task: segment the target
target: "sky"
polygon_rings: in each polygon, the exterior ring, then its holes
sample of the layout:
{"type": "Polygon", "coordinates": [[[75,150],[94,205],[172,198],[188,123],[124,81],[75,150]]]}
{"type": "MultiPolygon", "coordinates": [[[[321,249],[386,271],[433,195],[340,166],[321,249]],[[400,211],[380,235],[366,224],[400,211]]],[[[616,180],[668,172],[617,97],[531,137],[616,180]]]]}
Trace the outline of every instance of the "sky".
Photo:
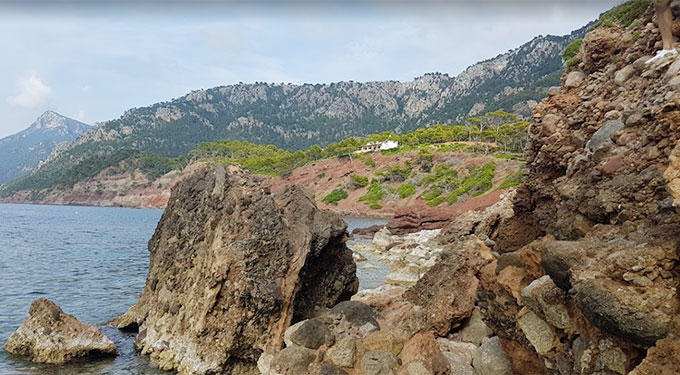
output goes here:
{"type": "Polygon", "coordinates": [[[322,0],[318,1],[258,0],[245,1],[193,0],[100,1],[70,0],[0,0],[0,139],[28,127],[45,109],[91,124],[118,118],[127,110],[177,98],[193,90],[243,82],[327,83],[341,81],[410,80],[425,73],[438,72],[457,75],[470,65],[515,48],[539,35],[563,35],[581,27],[622,1],[618,0],[553,1],[547,0],[448,0],[322,0]]]}

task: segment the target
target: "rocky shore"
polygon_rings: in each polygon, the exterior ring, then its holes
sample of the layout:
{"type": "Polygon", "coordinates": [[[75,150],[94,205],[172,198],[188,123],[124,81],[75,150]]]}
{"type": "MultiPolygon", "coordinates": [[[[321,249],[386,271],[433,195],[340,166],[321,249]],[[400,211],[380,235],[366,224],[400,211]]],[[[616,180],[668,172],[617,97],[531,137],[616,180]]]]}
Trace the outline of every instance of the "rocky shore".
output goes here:
{"type": "Polygon", "coordinates": [[[378,230],[371,241],[348,248],[346,226],[336,214],[319,209],[307,192],[295,185],[274,193],[238,167],[205,166],[174,187],[168,206],[149,245],[151,261],[147,283],[137,304],[115,322],[122,329],[137,330],[136,348],[157,366],[183,374],[348,375],[543,375],[680,374],[680,329],[678,289],[680,282],[680,135],[680,56],[670,56],[647,65],[660,40],[651,7],[629,26],[599,26],[586,35],[576,62],[565,73],[561,87],[552,89],[549,97],[535,108],[529,133],[525,183],[514,192],[504,193],[495,204],[456,216],[439,230],[412,215],[423,230],[413,232],[396,225],[378,230]],[[363,252],[373,252],[391,266],[386,286],[357,293],[356,264],[363,252]]]}

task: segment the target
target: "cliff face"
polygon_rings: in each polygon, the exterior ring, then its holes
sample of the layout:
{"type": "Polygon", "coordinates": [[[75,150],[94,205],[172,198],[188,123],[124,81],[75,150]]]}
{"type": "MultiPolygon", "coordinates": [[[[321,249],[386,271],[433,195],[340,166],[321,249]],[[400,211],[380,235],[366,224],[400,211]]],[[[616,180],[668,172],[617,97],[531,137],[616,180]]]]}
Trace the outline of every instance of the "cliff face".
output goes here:
{"type": "Polygon", "coordinates": [[[350,297],[357,289],[356,267],[349,249],[345,246],[346,224],[334,214],[318,210],[311,199],[295,185],[274,196],[261,186],[260,181],[236,167],[204,167],[173,188],[169,204],[149,245],[151,262],[145,288],[137,304],[118,320],[119,327],[139,329],[135,345],[144,354],[150,355],[152,362],[164,369],[175,369],[184,374],[249,374],[253,372],[261,352],[281,348],[283,341],[283,334],[292,322],[309,318],[315,309],[329,307],[350,297]]]}
{"type": "Polygon", "coordinates": [[[678,365],[671,360],[680,356],[678,310],[680,219],[678,212],[680,156],[680,58],[674,56],[645,64],[658,47],[659,31],[651,24],[653,12],[651,8],[629,27],[597,27],[586,36],[579,54],[581,62],[563,77],[563,85],[535,108],[529,133],[526,179],[515,200],[515,216],[499,224],[498,230],[493,249],[500,255],[495,265],[481,271],[480,304],[489,324],[500,337],[517,373],[584,374],[643,374],[678,373],[678,365]]]}

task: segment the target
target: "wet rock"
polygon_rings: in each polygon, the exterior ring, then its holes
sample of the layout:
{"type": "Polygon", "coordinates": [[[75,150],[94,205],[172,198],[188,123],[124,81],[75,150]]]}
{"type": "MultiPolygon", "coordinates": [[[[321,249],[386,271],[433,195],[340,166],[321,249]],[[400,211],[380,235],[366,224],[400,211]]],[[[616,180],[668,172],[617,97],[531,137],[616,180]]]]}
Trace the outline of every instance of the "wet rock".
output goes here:
{"type": "Polygon", "coordinates": [[[473,366],[478,375],[513,375],[514,373],[506,354],[501,345],[499,339],[496,335],[482,344],[473,360],[473,366]]]}
{"type": "Polygon", "coordinates": [[[134,345],[143,353],[149,355],[152,363],[164,369],[175,369],[182,373],[200,374],[221,372],[254,370],[263,350],[274,354],[282,345],[285,332],[292,322],[310,318],[321,308],[330,307],[350,297],[357,289],[356,269],[350,250],[345,246],[346,224],[335,214],[318,210],[312,199],[295,185],[276,195],[263,188],[259,179],[234,166],[205,166],[176,186],[169,203],[149,244],[151,262],[147,282],[138,303],[119,319],[119,328],[137,324],[140,332],[134,345]]]}
{"type": "Polygon", "coordinates": [[[36,363],[62,364],[78,358],[86,357],[111,356],[116,355],[116,348],[113,342],[95,327],[78,321],[75,317],[64,313],[61,308],[49,300],[42,298],[32,303],[29,311],[29,315],[22,324],[9,338],[4,347],[6,351],[12,354],[26,357],[36,363]]]}

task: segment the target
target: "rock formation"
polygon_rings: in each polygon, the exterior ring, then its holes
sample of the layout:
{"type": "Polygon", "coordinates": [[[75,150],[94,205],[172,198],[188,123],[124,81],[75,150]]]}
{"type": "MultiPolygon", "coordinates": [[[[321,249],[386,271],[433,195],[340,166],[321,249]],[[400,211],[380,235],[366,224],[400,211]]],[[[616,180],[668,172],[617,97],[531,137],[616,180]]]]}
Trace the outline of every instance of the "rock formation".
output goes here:
{"type": "Polygon", "coordinates": [[[235,166],[206,166],[176,186],[149,246],[151,263],[146,285],[137,304],[118,320],[119,328],[138,328],[136,347],[162,369],[176,369],[182,374],[249,374],[255,371],[257,361],[264,350],[274,351],[282,348],[285,330],[293,323],[310,318],[319,309],[329,307],[349,298],[357,291],[356,267],[350,250],[345,246],[346,224],[336,214],[318,210],[312,199],[294,185],[276,196],[263,187],[259,180],[235,166]]]}
{"type": "MultiPolygon", "coordinates": [[[[525,181],[514,198],[512,214],[472,220],[472,225],[465,225],[460,219],[441,232],[440,241],[450,243],[477,240],[489,246],[493,259],[478,270],[477,304],[487,324],[499,338],[498,342],[509,355],[514,372],[520,374],[669,374],[677,372],[677,365],[668,359],[680,355],[678,313],[680,218],[678,211],[680,178],[680,57],[671,56],[651,64],[645,63],[658,48],[659,33],[652,23],[653,11],[651,7],[628,27],[614,25],[597,27],[586,36],[579,54],[580,62],[564,74],[562,88],[551,91],[550,96],[535,108],[529,133],[525,181]]],[[[445,271],[434,267],[420,281],[442,279],[445,271]]]]}
{"type": "Polygon", "coordinates": [[[32,302],[29,312],[29,317],[25,319],[23,323],[9,338],[3,349],[15,355],[27,357],[34,362],[53,364],[61,364],[81,357],[102,356],[116,355],[116,348],[113,342],[98,329],[90,325],[79,322],[76,318],[63,312],[61,308],[49,300],[42,298],[32,302]]]}

